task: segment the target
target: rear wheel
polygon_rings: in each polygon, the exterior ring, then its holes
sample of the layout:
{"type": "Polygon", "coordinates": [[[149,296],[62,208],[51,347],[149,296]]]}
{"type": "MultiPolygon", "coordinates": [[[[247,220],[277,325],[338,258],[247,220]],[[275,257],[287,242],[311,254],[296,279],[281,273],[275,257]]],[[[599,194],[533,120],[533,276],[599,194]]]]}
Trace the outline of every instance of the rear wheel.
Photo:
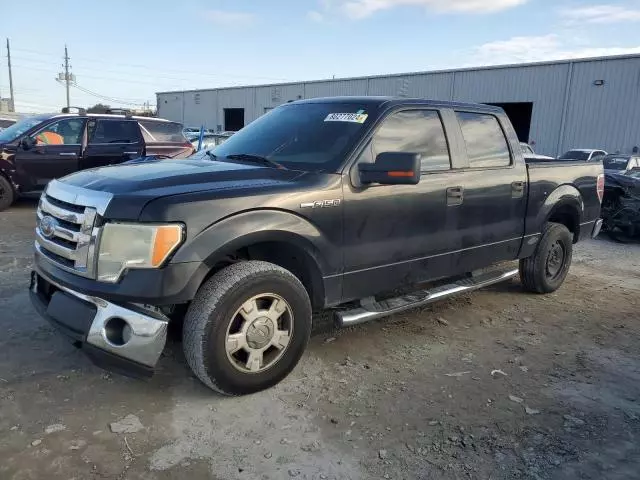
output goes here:
{"type": "Polygon", "coordinates": [[[555,223],[548,223],[545,228],[542,237],[537,246],[534,253],[531,257],[520,260],[520,275],[522,283],[527,290],[538,293],[550,293],[556,291],[563,283],[568,273],[571,264],[572,256],[573,238],[571,233],[566,226],[555,223]]]}
{"type": "Polygon", "coordinates": [[[11,206],[15,199],[15,192],[11,184],[4,176],[0,175],[0,211],[5,210],[11,206]]]}
{"type": "Polygon", "coordinates": [[[187,360],[191,368],[201,381],[214,390],[227,395],[238,395],[256,392],[273,386],[287,376],[297,364],[308,342],[311,329],[311,307],[308,295],[300,281],[288,271],[276,265],[265,262],[249,261],[235,264],[223,269],[208,280],[201,288],[189,308],[185,318],[183,330],[183,346],[187,360]]]}

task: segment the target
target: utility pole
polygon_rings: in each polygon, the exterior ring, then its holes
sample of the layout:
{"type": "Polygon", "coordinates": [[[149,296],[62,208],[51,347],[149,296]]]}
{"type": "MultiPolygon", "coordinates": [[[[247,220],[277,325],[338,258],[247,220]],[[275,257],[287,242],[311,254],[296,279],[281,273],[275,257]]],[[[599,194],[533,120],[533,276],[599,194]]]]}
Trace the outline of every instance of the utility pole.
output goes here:
{"type": "Polygon", "coordinates": [[[67,47],[65,44],[65,58],[64,56],[65,64],[64,63],[65,70],[65,74],[66,96],[66,103],[67,107],[70,107],[70,84],[69,63],[69,59],[67,47]]]}
{"type": "Polygon", "coordinates": [[[13,87],[12,72],[11,60],[10,51],[10,43],[8,38],[6,39],[7,55],[8,64],[9,82],[10,95],[9,106],[9,112],[15,112],[14,93],[13,87]]]}
{"type": "Polygon", "coordinates": [[[64,67],[64,72],[59,73],[56,79],[59,83],[64,83],[66,91],[66,105],[68,109],[70,106],[70,87],[71,83],[75,82],[75,77],[70,71],[68,51],[66,44],[65,47],[65,51],[63,69],[64,67]]]}

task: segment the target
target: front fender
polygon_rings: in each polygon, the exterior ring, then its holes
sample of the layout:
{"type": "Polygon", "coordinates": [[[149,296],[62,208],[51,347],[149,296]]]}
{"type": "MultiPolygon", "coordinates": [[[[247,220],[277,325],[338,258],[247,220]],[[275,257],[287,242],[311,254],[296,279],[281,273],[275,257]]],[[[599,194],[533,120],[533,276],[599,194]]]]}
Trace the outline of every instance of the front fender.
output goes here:
{"type": "Polygon", "coordinates": [[[339,246],[332,244],[318,228],[305,218],[286,211],[271,209],[262,209],[237,214],[226,218],[211,225],[178,250],[171,263],[188,262],[203,262],[212,268],[220,258],[241,248],[262,242],[273,241],[289,242],[305,250],[314,258],[323,277],[338,273],[341,262],[339,256],[339,246]]]}
{"type": "Polygon", "coordinates": [[[20,186],[17,178],[17,174],[13,160],[14,155],[7,153],[4,150],[0,156],[0,175],[2,175],[9,180],[15,190],[18,191],[20,186]]]}

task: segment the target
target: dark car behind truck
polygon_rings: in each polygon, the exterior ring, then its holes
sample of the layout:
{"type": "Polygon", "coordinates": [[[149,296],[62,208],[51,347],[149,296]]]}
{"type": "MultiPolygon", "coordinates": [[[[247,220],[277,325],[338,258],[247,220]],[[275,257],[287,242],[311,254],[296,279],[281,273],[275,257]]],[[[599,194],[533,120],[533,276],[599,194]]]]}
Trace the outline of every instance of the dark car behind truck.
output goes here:
{"type": "Polygon", "coordinates": [[[9,207],[17,197],[34,193],[40,194],[48,182],[81,170],[121,163],[144,155],[175,158],[185,158],[195,151],[190,142],[183,136],[181,124],[160,119],[127,115],[99,114],[88,114],[82,110],[78,113],[68,113],[46,114],[27,117],[0,132],[0,211],[9,207]]]}
{"type": "Polygon", "coordinates": [[[187,361],[197,376],[209,387],[227,394],[244,394],[270,387],[285,377],[294,367],[305,349],[312,327],[312,311],[332,309],[338,326],[363,322],[514,277],[518,269],[503,267],[504,262],[520,260],[519,274],[526,290],[542,293],[555,291],[563,282],[570,267],[573,243],[597,235],[603,187],[602,164],[554,162],[527,166],[513,128],[501,108],[476,105],[375,97],[344,97],[293,102],[274,109],[213,150],[196,154],[192,159],[103,168],[82,172],[49,184],[40,201],[31,297],[39,312],[85,349],[97,364],[132,375],[150,375],[164,347],[168,323],[183,321],[183,344],[187,361]],[[416,289],[406,296],[388,293],[416,289]]]}

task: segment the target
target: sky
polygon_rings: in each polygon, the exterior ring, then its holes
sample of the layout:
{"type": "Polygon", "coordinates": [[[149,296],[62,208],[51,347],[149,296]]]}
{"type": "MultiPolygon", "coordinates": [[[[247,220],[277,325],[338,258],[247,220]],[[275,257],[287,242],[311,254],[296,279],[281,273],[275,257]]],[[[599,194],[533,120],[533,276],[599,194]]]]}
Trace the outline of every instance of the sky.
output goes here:
{"type": "MultiPolygon", "coordinates": [[[[55,80],[62,68],[65,44],[76,81],[71,88],[71,105],[87,107],[99,103],[122,107],[137,108],[146,102],[156,105],[155,92],[395,73],[633,53],[640,53],[640,0],[619,0],[611,3],[601,0],[202,0],[115,0],[95,2],[68,0],[57,2],[34,0],[26,6],[18,2],[2,2],[2,35],[10,38],[16,110],[23,112],[58,111],[65,103],[65,87],[55,80]]],[[[6,49],[1,47],[0,95],[7,98],[9,89],[6,49]]]]}

